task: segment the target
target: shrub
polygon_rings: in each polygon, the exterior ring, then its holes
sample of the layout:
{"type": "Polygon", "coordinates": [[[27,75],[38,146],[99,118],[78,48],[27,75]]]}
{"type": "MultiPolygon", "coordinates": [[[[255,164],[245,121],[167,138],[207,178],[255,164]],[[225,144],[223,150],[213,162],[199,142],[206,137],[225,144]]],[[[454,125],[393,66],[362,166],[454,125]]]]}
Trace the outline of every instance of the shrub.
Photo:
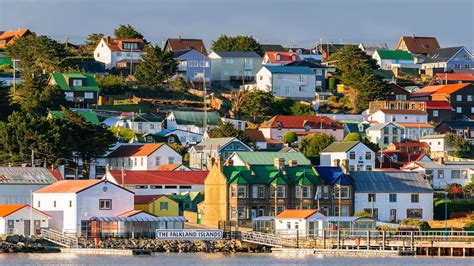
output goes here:
{"type": "MultiPolygon", "coordinates": [[[[455,212],[464,212],[472,210],[474,210],[474,201],[470,200],[463,200],[459,201],[449,201],[448,204],[448,217],[449,219],[449,214],[455,212]]],[[[445,200],[439,200],[434,202],[434,219],[437,220],[441,220],[445,219],[445,200]]]]}
{"type": "Polygon", "coordinates": [[[428,222],[420,220],[414,219],[406,219],[399,222],[401,223],[399,224],[411,226],[415,226],[419,228],[420,229],[430,229],[428,222]]]}
{"type": "Polygon", "coordinates": [[[474,228],[474,220],[472,220],[468,221],[466,224],[465,222],[464,228],[474,228]]]}
{"type": "Polygon", "coordinates": [[[372,217],[373,216],[369,213],[365,211],[361,211],[354,213],[355,218],[356,217],[360,217],[364,216],[368,217],[372,217]]]}

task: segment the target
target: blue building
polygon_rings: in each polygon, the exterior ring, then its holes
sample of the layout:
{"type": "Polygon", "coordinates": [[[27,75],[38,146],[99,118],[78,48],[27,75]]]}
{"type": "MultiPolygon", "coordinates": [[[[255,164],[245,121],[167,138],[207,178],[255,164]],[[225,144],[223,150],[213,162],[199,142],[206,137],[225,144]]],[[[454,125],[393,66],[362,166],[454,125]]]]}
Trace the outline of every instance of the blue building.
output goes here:
{"type": "Polygon", "coordinates": [[[436,49],[422,64],[422,69],[441,69],[444,71],[450,71],[454,69],[470,69],[474,68],[473,56],[466,48],[461,46],[462,47],[453,47],[436,49]]]}
{"type": "Polygon", "coordinates": [[[206,83],[210,81],[211,73],[211,59],[207,56],[195,50],[189,49],[191,50],[185,50],[177,51],[173,52],[173,56],[179,63],[177,72],[177,76],[184,78],[186,81],[193,82],[202,83],[205,79],[206,83]]]}

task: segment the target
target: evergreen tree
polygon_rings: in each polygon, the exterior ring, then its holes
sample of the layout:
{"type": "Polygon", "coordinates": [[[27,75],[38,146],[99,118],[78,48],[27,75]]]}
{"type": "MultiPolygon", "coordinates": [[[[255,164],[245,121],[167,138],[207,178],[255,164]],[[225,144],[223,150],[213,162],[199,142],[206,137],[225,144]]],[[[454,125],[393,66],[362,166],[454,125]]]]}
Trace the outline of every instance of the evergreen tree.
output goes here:
{"type": "Polygon", "coordinates": [[[296,142],[298,138],[297,137],[296,133],[295,132],[287,131],[283,136],[283,143],[290,145],[295,142],[296,142]]]}
{"type": "Polygon", "coordinates": [[[171,53],[166,51],[162,51],[159,46],[149,45],[145,47],[145,53],[142,58],[142,60],[137,66],[135,75],[138,81],[144,85],[156,88],[159,88],[163,83],[165,81],[172,77],[176,72],[178,64],[174,59],[171,53]]]}
{"type": "Polygon", "coordinates": [[[257,40],[256,40],[251,36],[245,36],[241,35],[233,36],[221,35],[218,39],[213,42],[211,47],[213,51],[253,51],[257,53],[262,56],[264,54],[262,49],[260,45],[257,40]]]}
{"type": "Polygon", "coordinates": [[[320,152],[323,150],[335,141],[335,138],[332,136],[323,133],[321,134],[313,134],[302,138],[299,148],[300,151],[315,164],[319,164],[320,152]]]}
{"type": "Polygon", "coordinates": [[[128,24],[126,25],[120,24],[118,28],[114,30],[114,32],[115,38],[122,39],[142,39],[144,38],[142,34],[137,31],[132,25],[128,24]]]}
{"type": "Polygon", "coordinates": [[[229,122],[220,122],[218,126],[209,132],[211,138],[220,138],[231,137],[235,137],[242,141],[242,142],[247,143],[250,141],[244,131],[239,130],[234,127],[234,125],[229,122]]]}
{"type": "Polygon", "coordinates": [[[271,114],[272,106],[274,102],[274,98],[272,92],[267,92],[259,90],[255,90],[249,92],[246,96],[246,98],[241,107],[242,113],[249,116],[253,118],[253,122],[262,122],[267,116],[271,114]]]}
{"type": "Polygon", "coordinates": [[[84,48],[87,52],[92,53],[95,49],[100,41],[104,36],[104,34],[100,33],[92,33],[88,35],[84,44],[84,48]]]}

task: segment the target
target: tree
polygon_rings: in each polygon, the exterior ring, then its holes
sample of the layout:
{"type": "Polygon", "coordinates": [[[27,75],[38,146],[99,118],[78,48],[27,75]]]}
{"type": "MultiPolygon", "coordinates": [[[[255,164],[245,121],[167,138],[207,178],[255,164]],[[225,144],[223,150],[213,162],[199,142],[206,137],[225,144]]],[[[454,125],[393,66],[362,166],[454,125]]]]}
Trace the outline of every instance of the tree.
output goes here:
{"type": "Polygon", "coordinates": [[[251,36],[247,36],[241,35],[233,36],[221,35],[217,40],[213,41],[211,47],[213,51],[253,51],[257,53],[262,56],[264,54],[260,44],[251,36]]]}
{"type": "Polygon", "coordinates": [[[128,87],[127,84],[122,77],[113,75],[97,75],[95,78],[97,83],[100,88],[100,93],[103,95],[112,95],[125,94],[126,91],[128,87]]]}
{"type": "Polygon", "coordinates": [[[295,132],[287,131],[283,136],[283,142],[286,144],[290,145],[295,142],[296,142],[298,138],[297,137],[296,133],[295,132]]]}
{"type": "Polygon", "coordinates": [[[319,157],[320,152],[334,142],[335,138],[332,136],[323,133],[321,134],[315,134],[306,136],[302,138],[299,148],[300,151],[315,164],[319,164],[319,157]]]}
{"type": "Polygon", "coordinates": [[[354,213],[354,215],[352,216],[359,217],[371,217],[373,216],[369,213],[365,211],[361,211],[354,213]]]}
{"type": "Polygon", "coordinates": [[[362,139],[360,135],[357,133],[353,132],[351,133],[350,133],[346,136],[345,136],[343,140],[344,142],[355,141],[362,141],[362,139]]]}
{"type": "Polygon", "coordinates": [[[340,72],[337,77],[348,89],[346,95],[350,100],[353,111],[359,113],[368,108],[368,102],[375,100],[384,100],[388,98],[390,92],[385,87],[381,77],[377,76],[374,71],[378,69],[377,62],[357,47],[352,45],[344,46],[336,52],[330,55],[328,61],[331,61],[340,72]]]}
{"type": "Polygon", "coordinates": [[[10,88],[6,86],[4,86],[5,84],[4,82],[0,81],[0,121],[6,121],[9,115],[16,109],[14,105],[11,103],[10,98],[10,88]]]}
{"type": "Polygon", "coordinates": [[[274,99],[272,92],[267,92],[259,90],[253,90],[248,93],[241,107],[242,113],[249,116],[253,118],[253,122],[262,122],[266,116],[271,114],[271,106],[273,105],[274,99]]]}
{"type": "Polygon", "coordinates": [[[250,91],[246,90],[235,90],[231,92],[231,108],[229,111],[231,118],[238,119],[240,119],[242,106],[245,102],[250,91]]]}
{"type": "Polygon", "coordinates": [[[172,79],[171,78],[170,85],[171,89],[176,92],[179,93],[186,93],[188,90],[188,86],[184,78],[182,77],[176,77],[172,79]]]}
{"type": "Polygon", "coordinates": [[[104,34],[100,33],[92,33],[87,36],[84,46],[85,50],[90,53],[94,51],[100,41],[104,36],[104,34]]]}
{"type": "Polygon", "coordinates": [[[19,86],[19,90],[20,94],[15,95],[14,101],[20,105],[22,111],[41,115],[45,115],[48,110],[58,110],[61,106],[65,106],[67,103],[65,98],[64,93],[58,86],[47,86],[43,88],[39,87],[34,87],[35,85],[28,86],[30,85],[26,82],[19,86]]]}
{"type": "Polygon", "coordinates": [[[212,130],[211,130],[209,134],[211,138],[216,138],[235,137],[246,144],[250,141],[244,131],[239,130],[235,128],[233,124],[229,122],[220,122],[217,126],[217,127],[212,130]]]}
{"type": "Polygon", "coordinates": [[[135,75],[138,81],[147,86],[158,88],[163,84],[163,82],[173,76],[176,72],[178,64],[171,53],[166,51],[162,51],[159,46],[147,45],[145,48],[145,55],[143,55],[142,60],[137,66],[135,75]]]}
{"type": "Polygon", "coordinates": [[[472,148],[471,144],[461,136],[460,136],[456,134],[446,134],[445,139],[446,145],[455,149],[454,155],[457,157],[461,157],[463,158],[470,157],[470,155],[472,148]]]}
{"type": "Polygon", "coordinates": [[[118,28],[114,30],[114,32],[115,38],[122,39],[144,39],[143,35],[137,31],[134,27],[129,24],[126,25],[120,24],[118,28]]]}

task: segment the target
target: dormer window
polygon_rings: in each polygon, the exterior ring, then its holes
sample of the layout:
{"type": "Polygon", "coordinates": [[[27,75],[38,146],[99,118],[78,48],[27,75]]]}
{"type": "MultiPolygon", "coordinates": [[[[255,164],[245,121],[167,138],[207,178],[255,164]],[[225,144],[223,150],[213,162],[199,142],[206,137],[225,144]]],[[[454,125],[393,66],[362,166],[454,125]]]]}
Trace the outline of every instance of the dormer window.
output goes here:
{"type": "Polygon", "coordinates": [[[364,127],[363,124],[358,124],[358,126],[359,132],[363,132],[364,131],[364,127]]]}
{"type": "Polygon", "coordinates": [[[153,137],[151,136],[147,136],[147,142],[150,143],[154,142],[153,139],[153,137]]]}
{"type": "Polygon", "coordinates": [[[280,121],[278,121],[276,122],[278,130],[281,130],[282,129],[282,125],[280,121]]]}
{"type": "Polygon", "coordinates": [[[280,55],[278,53],[276,56],[276,60],[279,61],[280,61],[280,55]]]}
{"type": "Polygon", "coordinates": [[[72,82],[74,87],[82,87],[83,85],[83,81],[80,79],[73,79],[72,82]]]}
{"type": "Polygon", "coordinates": [[[296,57],[294,55],[291,57],[293,62],[294,61],[296,60],[296,57]]]}
{"type": "Polygon", "coordinates": [[[122,49],[125,50],[138,50],[138,43],[135,43],[125,42],[123,43],[122,44],[122,49]]]}

